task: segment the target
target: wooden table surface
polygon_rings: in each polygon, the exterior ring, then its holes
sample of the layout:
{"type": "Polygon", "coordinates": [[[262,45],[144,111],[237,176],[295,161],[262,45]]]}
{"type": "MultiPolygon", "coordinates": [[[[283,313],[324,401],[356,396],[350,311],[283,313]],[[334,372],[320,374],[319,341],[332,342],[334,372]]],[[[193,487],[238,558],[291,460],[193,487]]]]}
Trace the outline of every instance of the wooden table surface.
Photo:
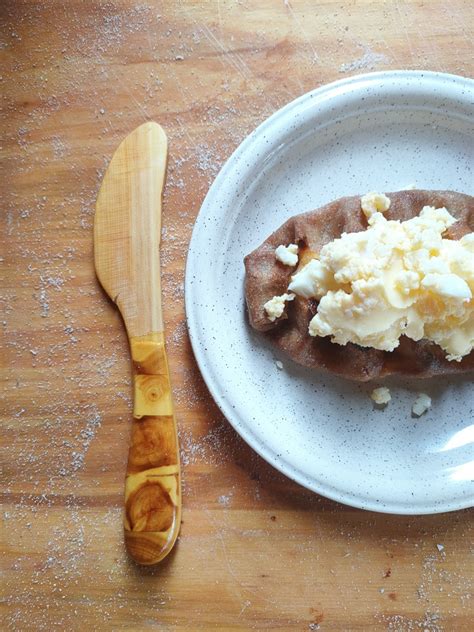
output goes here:
{"type": "Polygon", "coordinates": [[[255,0],[201,2],[108,0],[2,0],[3,171],[2,188],[2,297],[3,459],[4,629],[9,630],[398,630],[457,631],[470,629],[472,578],[472,513],[467,511],[424,517],[398,517],[365,512],[337,504],[300,488],[270,467],[239,438],[213,403],[194,361],[185,327],[183,295],[184,262],[194,220],[209,186],[224,161],[253,128],[284,103],[324,83],[360,72],[398,68],[440,70],[469,76],[473,69],[471,32],[474,16],[471,1],[255,0]],[[163,281],[167,333],[182,453],[184,492],[182,533],[174,552],[159,568],[141,569],[126,558],[122,538],[122,499],[131,415],[130,367],[125,334],[118,314],[95,281],[92,257],[92,223],[97,190],[111,155],[123,136],[145,120],[158,120],[168,132],[170,153],[163,222],[163,281]]]}

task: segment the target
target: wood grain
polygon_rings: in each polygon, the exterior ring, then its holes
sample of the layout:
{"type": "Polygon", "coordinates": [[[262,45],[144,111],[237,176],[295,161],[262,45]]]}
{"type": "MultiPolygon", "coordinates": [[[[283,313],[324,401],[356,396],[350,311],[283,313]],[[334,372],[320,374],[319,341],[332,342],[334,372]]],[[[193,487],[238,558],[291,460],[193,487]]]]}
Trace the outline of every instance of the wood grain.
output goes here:
{"type": "Polygon", "coordinates": [[[177,429],[164,336],[164,332],[155,333],[130,338],[130,346],[134,370],[134,404],[131,446],[129,454],[125,487],[125,511],[124,518],[125,540],[129,553],[139,564],[150,565],[158,563],[172,550],[179,532],[181,517],[181,487],[177,429]]]}
{"type": "Polygon", "coordinates": [[[159,248],[161,233],[161,201],[167,162],[167,138],[161,126],[153,122],[145,122],[128,134],[114,153],[103,179],[98,196],[94,224],[94,249],[95,267],[99,280],[109,296],[117,305],[123,318],[129,338],[146,336],[153,332],[163,332],[159,248]]]}
{"type": "Polygon", "coordinates": [[[386,516],[348,508],[319,497],[286,480],[246,446],[218,412],[199,375],[186,334],[182,290],[185,259],[193,223],[207,190],[223,162],[257,124],[290,100],[326,82],[365,71],[415,67],[472,76],[472,3],[461,0],[352,1],[260,0],[198,2],[2,0],[2,76],[4,116],[2,211],[2,377],[5,395],[2,407],[4,532],[3,627],[9,630],[244,630],[457,632],[472,629],[472,511],[425,517],[386,516]],[[168,176],[165,189],[161,252],[164,319],[181,445],[184,523],[174,551],[157,568],[139,568],[126,557],[123,539],[123,485],[132,420],[132,398],[128,341],[115,306],[106,299],[96,279],[93,266],[92,227],[94,207],[103,174],[119,142],[141,122],[159,120],[169,138],[168,176]]]}
{"type": "Polygon", "coordinates": [[[94,257],[96,274],[108,295],[120,310],[128,334],[133,368],[133,414],[134,420],[125,487],[125,503],[124,526],[127,549],[135,561],[144,565],[156,564],[169,554],[179,533],[181,513],[180,471],[177,432],[163,328],[159,250],[161,231],[161,200],[167,161],[167,137],[161,126],[155,122],[146,122],[135,129],[122,141],[111,159],[99,191],[94,221],[94,257]]]}

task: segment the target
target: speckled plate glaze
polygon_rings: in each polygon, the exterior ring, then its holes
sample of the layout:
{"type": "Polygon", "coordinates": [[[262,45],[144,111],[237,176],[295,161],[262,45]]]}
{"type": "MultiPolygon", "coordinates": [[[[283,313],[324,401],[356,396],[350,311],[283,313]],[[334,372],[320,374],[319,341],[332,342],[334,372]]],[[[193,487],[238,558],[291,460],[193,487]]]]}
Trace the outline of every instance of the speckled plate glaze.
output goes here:
{"type": "Polygon", "coordinates": [[[452,189],[474,195],[472,174],[474,139],[473,110],[474,82],[460,77],[435,73],[398,71],[362,75],[324,86],[292,102],[261,124],[232,155],[211,187],[196,221],[187,261],[185,290],[188,326],[195,355],[204,378],[219,407],[238,433],[265,459],[283,473],[311,490],[352,506],[389,513],[422,514],[456,510],[473,505],[474,441],[472,378],[436,379],[420,382],[388,379],[393,399],[384,411],[375,410],[368,394],[377,384],[355,384],[318,372],[308,371],[281,357],[248,327],[244,306],[243,290],[244,270],[242,258],[291,215],[315,208],[337,198],[376,190],[399,190],[414,184],[419,188],[452,189]],[[419,419],[411,418],[411,405],[418,391],[428,392],[434,401],[431,410],[419,419]],[[283,362],[283,370],[277,368],[276,360],[283,362]]]}

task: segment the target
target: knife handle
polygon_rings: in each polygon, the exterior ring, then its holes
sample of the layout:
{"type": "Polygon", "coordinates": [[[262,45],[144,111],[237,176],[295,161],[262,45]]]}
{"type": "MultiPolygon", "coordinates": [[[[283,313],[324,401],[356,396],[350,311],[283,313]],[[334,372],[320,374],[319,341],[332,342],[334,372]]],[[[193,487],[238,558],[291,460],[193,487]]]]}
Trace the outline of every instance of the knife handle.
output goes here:
{"type": "Polygon", "coordinates": [[[170,378],[163,331],[142,336],[129,338],[133,365],[134,405],[131,444],[129,453],[125,486],[125,503],[124,530],[127,549],[136,562],[146,565],[155,564],[165,557],[173,547],[179,532],[181,519],[180,465],[176,423],[172,398],[170,378]]]}

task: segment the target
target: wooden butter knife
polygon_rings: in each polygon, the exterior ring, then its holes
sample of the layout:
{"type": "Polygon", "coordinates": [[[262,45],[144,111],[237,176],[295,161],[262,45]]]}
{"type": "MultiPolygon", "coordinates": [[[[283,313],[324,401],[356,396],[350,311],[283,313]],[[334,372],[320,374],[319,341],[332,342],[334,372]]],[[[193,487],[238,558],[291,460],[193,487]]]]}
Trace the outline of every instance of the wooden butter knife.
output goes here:
{"type": "Polygon", "coordinates": [[[136,129],[124,139],[116,151],[105,174],[97,200],[94,227],[94,246],[96,274],[102,286],[121,312],[129,339],[133,368],[134,402],[132,432],[125,486],[125,506],[124,525],[126,546],[130,554],[138,563],[149,565],[157,563],[171,551],[179,532],[181,515],[180,465],[176,425],[165,345],[161,298],[160,264],[161,200],[167,161],[167,138],[161,126],[153,122],[147,122],[136,129]]]}

